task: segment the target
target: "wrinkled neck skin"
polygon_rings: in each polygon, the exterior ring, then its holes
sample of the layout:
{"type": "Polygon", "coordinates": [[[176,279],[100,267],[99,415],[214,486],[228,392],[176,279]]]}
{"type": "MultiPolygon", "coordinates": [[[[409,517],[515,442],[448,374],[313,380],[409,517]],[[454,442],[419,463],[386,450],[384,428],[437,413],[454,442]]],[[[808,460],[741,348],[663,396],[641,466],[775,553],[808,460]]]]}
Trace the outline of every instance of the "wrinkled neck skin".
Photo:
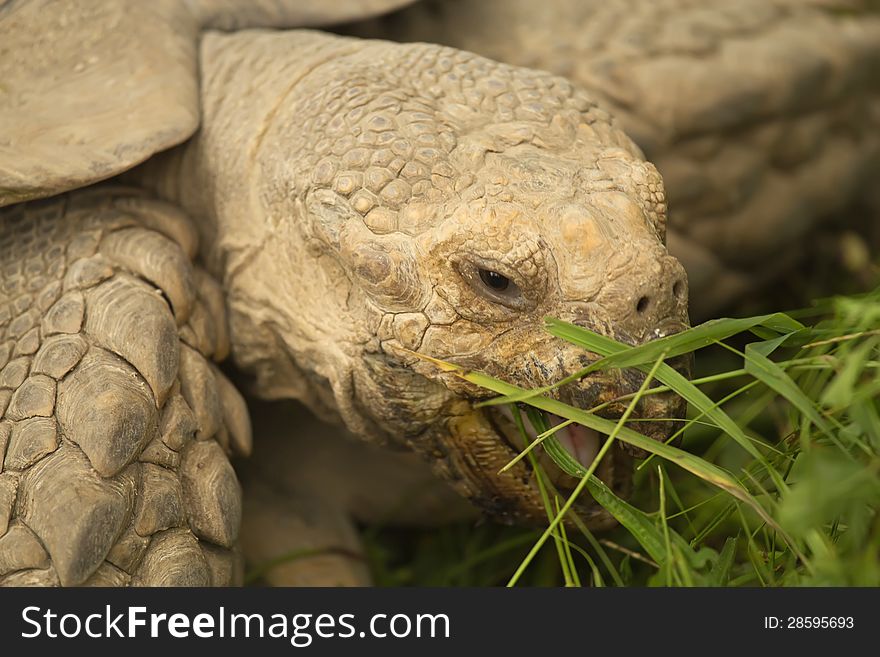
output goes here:
{"type": "MultiPolygon", "coordinates": [[[[225,39],[224,47],[217,47],[217,35],[204,35],[201,50],[202,127],[195,137],[181,147],[159,158],[148,176],[160,195],[181,204],[199,225],[201,261],[226,289],[234,361],[255,378],[253,393],[268,399],[293,398],[302,400],[324,419],[337,420],[351,404],[340,406],[335,399],[354,399],[349,362],[358,355],[365,329],[345,319],[350,286],[343,270],[307,242],[303,217],[298,208],[280,207],[264,183],[260,154],[267,149],[263,138],[279,107],[304,73],[339,54],[339,43],[323,41],[303,31],[296,58],[278,58],[278,51],[257,39],[225,39]]],[[[357,433],[378,433],[359,413],[349,412],[344,422],[357,433]]]]}
{"type": "MultiPolygon", "coordinates": [[[[633,344],[677,331],[687,323],[687,283],[682,267],[665,249],[665,197],[659,175],[601,108],[565,80],[428,44],[397,45],[295,31],[204,35],[201,48],[202,128],[188,144],[154,163],[153,188],[185,208],[200,226],[202,259],[227,292],[234,360],[255,378],[254,393],[265,398],[299,398],[324,418],[338,417],[359,437],[413,447],[464,493],[497,516],[511,520],[546,517],[539,492],[526,459],[499,473],[521,448],[506,419],[473,404],[491,394],[437,368],[436,358],[528,388],[551,385],[599,357],[546,334],[543,319],[552,315],[633,344]],[[501,291],[490,288],[488,273],[507,282],[501,291]]],[[[557,398],[585,409],[601,403],[618,417],[622,410],[609,404],[640,387],[638,372],[599,372],[552,392],[557,398]]],[[[658,394],[642,401],[633,413],[646,433],[663,440],[672,425],[651,419],[678,417],[677,400],[658,394]]],[[[626,460],[613,458],[600,474],[621,493],[626,460]]],[[[585,503],[580,511],[593,527],[608,521],[603,511],[585,503]]],[[[599,437],[584,434],[582,443],[596,450],[599,437]]]]}

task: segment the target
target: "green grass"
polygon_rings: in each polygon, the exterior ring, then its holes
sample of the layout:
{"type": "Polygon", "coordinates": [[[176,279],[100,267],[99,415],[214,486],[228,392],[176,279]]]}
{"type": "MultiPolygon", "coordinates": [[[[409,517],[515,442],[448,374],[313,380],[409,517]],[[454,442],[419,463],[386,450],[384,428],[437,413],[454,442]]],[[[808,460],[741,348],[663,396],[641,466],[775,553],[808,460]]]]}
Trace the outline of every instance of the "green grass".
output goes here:
{"type": "Polygon", "coordinates": [[[634,366],[647,374],[646,385],[629,399],[632,408],[640,396],[669,388],[689,401],[688,420],[673,445],[656,443],[636,432],[637,424],[611,421],[546,397],[547,390],[525,391],[488,376],[447,366],[460,376],[501,395],[492,403],[514,403],[540,427],[544,410],[610,434],[607,447],[620,440],[646,449],[651,455],[637,463],[633,499],[621,500],[593,475],[596,463],[586,470],[569,456],[550,433],[523,456],[537,466],[532,451],[544,448],[561,469],[582,479],[574,495],[559,494],[539,471],[548,521],[542,528],[459,525],[429,532],[371,531],[366,544],[377,583],[389,585],[691,585],[724,586],[880,585],[880,289],[868,294],[833,298],[801,312],[711,321],[683,333],[633,348],[573,325],[548,318],[548,332],[604,357],[588,370],[634,366]],[[576,495],[591,495],[620,521],[617,529],[593,536],[568,511],[576,495]],[[689,382],[664,363],[666,358],[697,351],[695,375],[689,382]]]}

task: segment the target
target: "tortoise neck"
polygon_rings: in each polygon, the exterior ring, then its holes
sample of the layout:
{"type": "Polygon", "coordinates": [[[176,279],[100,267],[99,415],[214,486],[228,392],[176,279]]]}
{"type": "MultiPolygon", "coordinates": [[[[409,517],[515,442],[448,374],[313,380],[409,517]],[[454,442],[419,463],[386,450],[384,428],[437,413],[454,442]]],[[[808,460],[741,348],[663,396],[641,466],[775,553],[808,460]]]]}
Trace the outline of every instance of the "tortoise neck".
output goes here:
{"type": "MultiPolygon", "coordinates": [[[[261,246],[278,227],[277,209],[272,207],[272,200],[284,195],[284,190],[275,189],[280,181],[267,182],[265,170],[296,156],[266,144],[266,136],[273,121],[278,121],[287,98],[294,94],[299,80],[322,63],[334,58],[351,40],[305,31],[287,32],[281,44],[274,32],[254,31],[229,34],[209,32],[204,35],[200,48],[200,72],[201,126],[192,139],[180,146],[155,157],[137,170],[137,182],[156,192],[159,196],[183,207],[197,223],[202,237],[200,255],[213,274],[221,278],[236,254],[249,246],[261,246]]],[[[299,222],[303,218],[284,216],[285,221],[299,222]]],[[[296,122],[298,116],[283,119],[296,122]]]]}
{"type": "MultiPolygon", "coordinates": [[[[328,258],[321,259],[308,235],[308,214],[290,191],[293,184],[288,163],[299,155],[273,140],[273,127],[280,121],[296,122],[303,117],[291,116],[288,104],[301,78],[345,49],[352,50],[354,41],[307,31],[279,33],[253,31],[228,35],[207,33],[200,44],[202,125],[190,142],[159,157],[143,170],[141,180],[161,196],[182,206],[199,226],[201,263],[221,282],[226,293],[233,356],[237,365],[254,376],[252,391],[263,398],[298,398],[325,418],[332,415],[339,399],[351,399],[353,350],[365,341],[353,339],[354,322],[345,321],[350,290],[345,272],[328,258]]],[[[358,430],[359,415],[345,421],[358,430]]]]}

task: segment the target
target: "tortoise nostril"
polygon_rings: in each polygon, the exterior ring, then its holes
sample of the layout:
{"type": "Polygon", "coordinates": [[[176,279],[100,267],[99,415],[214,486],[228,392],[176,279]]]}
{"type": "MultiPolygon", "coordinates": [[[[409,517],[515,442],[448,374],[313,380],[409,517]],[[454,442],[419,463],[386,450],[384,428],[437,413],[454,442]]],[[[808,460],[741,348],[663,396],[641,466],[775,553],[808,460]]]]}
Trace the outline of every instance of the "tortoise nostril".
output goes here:
{"type": "Polygon", "coordinates": [[[636,305],[636,310],[639,314],[643,314],[648,308],[650,304],[650,298],[647,296],[642,296],[638,301],[636,305]]]}
{"type": "Polygon", "coordinates": [[[679,299],[683,299],[685,292],[685,288],[684,284],[682,280],[677,280],[674,284],[672,290],[675,297],[679,299]]]}

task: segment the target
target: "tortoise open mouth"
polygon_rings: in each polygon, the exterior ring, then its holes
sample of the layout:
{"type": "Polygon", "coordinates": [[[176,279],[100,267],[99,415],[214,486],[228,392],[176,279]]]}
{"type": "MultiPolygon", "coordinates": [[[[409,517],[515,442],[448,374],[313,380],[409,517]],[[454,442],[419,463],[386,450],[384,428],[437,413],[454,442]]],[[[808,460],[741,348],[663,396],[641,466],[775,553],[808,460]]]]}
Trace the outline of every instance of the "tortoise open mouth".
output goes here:
{"type": "MultiPolygon", "coordinates": [[[[461,382],[460,371],[482,371],[525,390],[552,386],[548,397],[611,422],[609,429],[627,413],[626,427],[659,442],[665,442],[681,425],[687,403],[670,389],[653,390],[662,384],[656,379],[633,401],[645,384],[646,374],[635,368],[614,368],[592,372],[580,378],[553,386],[547,381],[562,381],[568,372],[589,367],[600,356],[578,352],[549,366],[529,352],[517,361],[457,362],[458,372],[442,371],[436,381],[444,406],[437,414],[444,419],[408,443],[430,461],[437,472],[491,517],[506,523],[547,523],[546,496],[539,485],[536,468],[547,474],[542,482],[564,500],[581,484],[581,478],[566,473],[539,443],[528,458],[516,458],[539,437],[539,432],[522,412],[524,437],[509,405],[483,405],[495,394],[477,384],[461,382]]],[[[620,497],[627,498],[632,487],[633,459],[648,455],[618,436],[597,464],[593,474],[620,497]]],[[[606,433],[549,414],[550,429],[564,423],[553,436],[585,470],[590,468],[609,438],[606,433]]],[[[593,499],[588,490],[582,489],[570,508],[591,528],[600,529],[615,525],[615,519],[593,499]]],[[[690,357],[675,356],[665,362],[686,377],[690,376],[690,357]]]]}
{"type": "MultiPolygon", "coordinates": [[[[511,493],[518,488],[514,499],[493,499],[490,511],[497,515],[535,522],[546,522],[547,513],[538,490],[535,472],[530,459],[522,458],[516,466],[502,473],[498,467],[493,473],[484,472],[494,483],[490,485],[498,493],[511,493]]],[[[493,433],[496,446],[503,455],[496,453],[494,463],[510,462],[542,433],[530,422],[525,412],[519,412],[526,435],[522,435],[510,405],[473,408],[474,412],[493,433]]],[[[649,404],[637,406],[626,426],[657,440],[667,440],[681,424],[671,418],[683,417],[683,402],[669,392],[652,396],[649,404]]],[[[551,414],[545,414],[550,428],[564,424],[554,435],[565,450],[586,469],[592,465],[609,435],[551,414]]],[[[630,493],[633,471],[633,457],[645,455],[619,439],[603,456],[593,473],[619,496],[626,497],[630,493]]],[[[564,498],[574,491],[580,480],[561,469],[542,446],[538,444],[532,452],[552,487],[564,498]]],[[[589,527],[600,529],[615,524],[613,519],[584,489],[572,508],[589,527]]],[[[626,407],[625,403],[608,405],[596,414],[611,421],[618,420],[626,407]]],[[[602,385],[602,397],[613,398],[625,393],[602,385]]],[[[596,404],[586,404],[590,408],[596,404]]]]}
{"type": "MultiPolygon", "coordinates": [[[[553,434],[561,445],[585,468],[590,467],[608,436],[588,427],[574,423],[567,424],[564,418],[551,414],[547,414],[547,419],[551,428],[560,425],[565,425],[553,434]]],[[[518,454],[522,449],[516,450],[514,446],[523,442],[523,438],[509,406],[502,406],[492,413],[492,422],[509,447],[518,454]]],[[[561,490],[571,490],[577,485],[578,480],[565,472],[555,463],[546,450],[539,446],[534,453],[537,461],[554,485],[561,490]]],[[[525,413],[520,413],[529,444],[537,440],[541,432],[534,426],[525,413]]],[[[601,479],[610,475],[612,471],[611,459],[602,459],[597,468],[596,475],[601,479]]]]}
{"type": "MultiPolygon", "coordinates": [[[[547,512],[539,490],[536,474],[529,458],[522,458],[515,466],[504,472],[485,473],[493,482],[492,487],[498,493],[502,493],[501,499],[494,498],[488,511],[499,519],[543,523],[547,522],[547,512]]],[[[488,406],[476,410],[492,429],[501,459],[497,461],[506,463],[513,459],[538,437],[539,432],[522,412],[521,416],[526,435],[524,439],[509,406],[488,406]]],[[[590,467],[608,436],[592,429],[573,423],[562,428],[554,434],[564,448],[585,468],[590,467]]],[[[594,474],[621,496],[629,495],[632,475],[632,457],[618,445],[612,447],[601,459],[594,474]]],[[[543,446],[539,445],[533,449],[533,455],[551,487],[551,500],[554,488],[561,498],[560,503],[574,491],[580,480],[566,473],[552,459],[543,446]]],[[[571,509],[591,528],[600,529],[613,526],[615,520],[594,501],[588,491],[582,491],[571,509]]],[[[548,414],[549,425],[555,426],[566,421],[562,418],[548,414]]],[[[483,500],[476,500],[485,507],[483,500]]]]}

